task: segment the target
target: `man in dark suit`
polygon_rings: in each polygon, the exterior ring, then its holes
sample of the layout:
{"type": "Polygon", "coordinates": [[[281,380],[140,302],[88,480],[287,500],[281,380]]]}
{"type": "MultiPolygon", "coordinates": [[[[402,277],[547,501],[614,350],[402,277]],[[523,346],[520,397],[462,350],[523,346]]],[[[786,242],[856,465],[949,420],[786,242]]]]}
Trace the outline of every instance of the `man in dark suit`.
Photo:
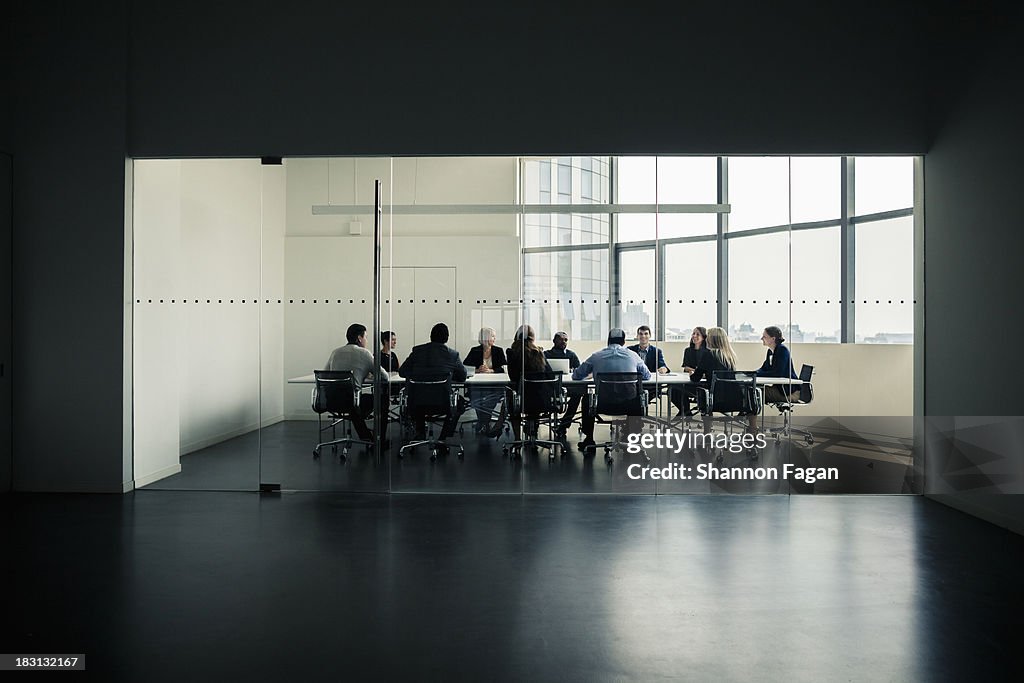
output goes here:
{"type": "MultiPolygon", "coordinates": [[[[646,324],[637,328],[636,336],[639,343],[627,348],[637,354],[652,373],[664,374],[669,372],[663,353],[658,347],[650,344],[651,330],[646,324]]],[[[655,399],[657,390],[646,389],[647,397],[649,402],[655,399]]]]}
{"type": "MultiPolygon", "coordinates": [[[[467,376],[466,371],[457,352],[447,346],[449,335],[448,327],[443,323],[436,323],[430,331],[431,342],[415,346],[406,360],[400,367],[399,374],[406,379],[430,379],[449,374],[453,382],[464,382],[467,376]]],[[[464,400],[459,396],[455,410],[446,417],[440,436],[441,441],[453,434],[455,425],[460,415],[465,409],[464,400]]],[[[425,432],[425,420],[421,417],[416,417],[417,440],[422,438],[425,432]]]]}

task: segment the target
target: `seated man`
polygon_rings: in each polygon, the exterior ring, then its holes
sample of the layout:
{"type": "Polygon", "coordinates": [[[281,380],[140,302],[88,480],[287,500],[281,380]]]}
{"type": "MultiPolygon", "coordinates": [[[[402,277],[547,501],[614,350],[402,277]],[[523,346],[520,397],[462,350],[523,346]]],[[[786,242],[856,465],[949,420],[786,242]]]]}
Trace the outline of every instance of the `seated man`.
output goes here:
{"type": "MultiPolygon", "coordinates": [[[[628,348],[639,356],[649,370],[661,374],[669,373],[662,351],[657,347],[650,344],[651,330],[647,325],[641,325],[637,330],[636,336],[639,343],[628,348]]],[[[652,402],[656,397],[656,389],[647,389],[647,400],[652,402]]]]}
{"type": "MultiPolygon", "coordinates": [[[[357,389],[361,389],[366,378],[374,377],[381,382],[386,382],[388,376],[376,362],[374,356],[366,347],[366,326],[359,324],[351,324],[346,331],[347,344],[334,350],[331,354],[324,369],[334,371],[352,371],[357,389]]],[[[360,439],[372,441],[372,433],[364,421],[373,411],[373,398],[371,394],[360,393],[358,413],[351,416],[352,423],[360,439]]]]}
{"type": "MultiPolygon", "coordinates": [[[[625,347],[625,331],[619,328],[613,328],[609,333],[607,347],[594,353],[572,373],[573,380],[582,380],[593,374],[620,372],[639,373],[645,381],[651,379],[651,372],[638,355],[625,347]]],[[[585,439],[577,445],[582,452],[595,444],[593,436],[595,417],[591,411],[589,401],[584,404],[582,429],[585,439]]]]}
{"type": "Polygon", "coordinates": [[[657,347],[650,344],[651,334],[650,328],[646,325],[641,325],[637,330],[636,336],[639,343],[627,348],[639,356],[650,372],[656,372],[660,374],[668,373],[669,369],[665,361],[662,351],[657,347]]]}
{"type": "MultiPolygon", "coordinates": [[[[567,387],[568,393],[568,403],[566,411],[558,424],[557,433],[558,439],[564,439],[566,431],[571,425],[579,408],[582,398],[586,392],[586,387],[578,386],[567,387]]],[[[551,349],[544,351],[545,359],[568,359],[570,370],[574,370],[580,366],[580,361],[577,355],[572,351],[567,349],[568,335],[563,330],[555,333],[552,341],[553,345],[551,349]]]]}
{"type": "MultiPolygon", "coordinates": [[[[448,327],[443,323],[436,323],[430,331],[430,342],[413,347],[409,356],[401,366],[399,372],[402,377],[412,380],[445,374],[449,374],[454,382],[464,382],[468,376],[457,352],[447,346],[449,335],[448,327]]],[[[440,436],[442,441],[453,434],[455,425],[459,417],[465,410],[465,401],[459,396],[455,413],[446,417],[440,436]]],[[[420,416],[416,421],[416,439],[422,439],[425,433],[425,420],[420,416]]]]}

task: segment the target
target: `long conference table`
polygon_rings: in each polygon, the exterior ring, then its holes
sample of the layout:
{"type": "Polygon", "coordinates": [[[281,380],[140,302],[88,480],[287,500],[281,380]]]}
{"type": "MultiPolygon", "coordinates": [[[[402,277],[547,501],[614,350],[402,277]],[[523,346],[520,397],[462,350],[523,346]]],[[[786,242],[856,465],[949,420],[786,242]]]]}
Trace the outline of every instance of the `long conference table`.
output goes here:
{"type": "MultiPolygon", "coordinates": [[[[507,373],[477,373],[460,382],[452,382],[456,386],[507,386],[511,384],[511,379],[507,373]]],[[[658,374],[652,373],[651,378],[644,381],[645,386],[668,385],[702,384],[702,382],[692,382],[689,373],[670,373],[658,374]]],[[[781,384],[801,385],[802,381],[798,379],[771,377],[756,377],[757,386],[767,386],[781,384]]],[[[592,377],[579,380],[572,379],[570,375],[564,375],[562,381],[563,386],[578,386],[593,385],[592,377]]],[[[315,384],[314,373],[288,379],[287,384],[315,384]]],[[[390,373],[389,378],[391,384],[402,384],[405,380],[396,373],[390,373]]]]}
{"type": "MultiPolygon", "coordinates": [[[[512,382],[507,373],[477,373],[460,382],[453,382],[453,386],[463,386],[467,388],[500,387],[510,386],[512,382]]],[[[694,384],[706,386],[704,381],[692,382],[690,374],[669,372],[660,374],[652,373],[651,378],[644,381],[644,386],[658,388],[694,384]]],[[[798,379],[771,377],[756,377],[756,384],[761,391],[763,400],[763,387],[774,385],[787,385],[798,386],[804,383],[798,379]]],[[[591,387],[595,383],[591,377],[580,380],[572,380],[571,375],[563,375],[562,383],[566,388],[579,387],[591,387]]],[[[314,373],[288,379],[287,384],[315,384],[314,373]]],[[[390,373],[389,380],[392,385],[402,385],[405,380],[396,373],[390,373]]],[[[659,400],[659,411],[661,407],[659,400]]]]}

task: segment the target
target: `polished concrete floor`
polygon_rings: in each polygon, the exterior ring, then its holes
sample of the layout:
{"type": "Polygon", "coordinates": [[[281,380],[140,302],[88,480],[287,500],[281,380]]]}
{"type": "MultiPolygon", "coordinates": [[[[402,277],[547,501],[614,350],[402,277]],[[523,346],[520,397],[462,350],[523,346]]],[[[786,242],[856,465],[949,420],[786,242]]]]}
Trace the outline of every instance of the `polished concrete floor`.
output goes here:
{"type": "Polygon", "coordinates": [[[481,496],[137,491],[127,495],[0,495],[4,582],[3,653],[85,653],[88,670],[99,680],[515,680],[918,681],[1009,680],[1023,670],[1024,539],[918,496],[481,496]]]}
{"type": "MultiPolygon", "coordinates": [[[[688,480],[663,481],[632,479],[628,465],[644,462],[637,456],[616,453],[612,467],[606,466],[602,451],[588,457],[576,450],[577,435],[573,435],[564,457],[549,460],[547,451],[526,451],[522,460],[511,461],[502,454],[502,446],[511,436],[495,440],[474,435],[470,427],[451,441],[465,445],[465,459],[450,455],[432,462],[426,449],[419,449],[401,460],[395,456],[401,441],[400,430],[393,424],[390,434],[392,449],[380,460],[367,454],[365,447],[354,446],[344,463],[326,448],[318,461],[310,453],[317,442],[317,422],[288,420],[181,457],[181,473],[156,481],[149,489],[258,491],[261,483],[279,484],[283,490],[308,491],[480,493],[578,493],[705,494],[709,493],[774,494],[844,493],[871,494],[915,492],[912,446],[897,440],[872,437],[864,433],[818,431],[813,446],[798,438],[777,443],[769,438],[767,447],[757,451],[755,461],[742,452],[725,453],[721,465],[742,468],[768,467],[780,472],[785,462],[801,467],[836,467],[839,479],[809,482],[792,479],[688,480]]],[[[652,449],[652,463],[659,467],[677,463],[691,468],[714,462],[717,455],[701,449],[684,449],[677,453],[652,449]]],[[[598,440],[608,438],[608,427],[598,426],[598,440]]]]}

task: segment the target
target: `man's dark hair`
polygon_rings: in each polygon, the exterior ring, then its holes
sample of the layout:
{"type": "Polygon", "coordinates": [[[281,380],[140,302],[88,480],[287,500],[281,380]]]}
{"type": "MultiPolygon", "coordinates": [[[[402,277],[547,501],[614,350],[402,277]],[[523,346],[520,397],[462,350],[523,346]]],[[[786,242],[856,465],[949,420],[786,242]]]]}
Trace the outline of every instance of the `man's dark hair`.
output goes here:
{"type": "Polygon", "coordinates": [[[637,328],[637,332],[638,334],[641,332],[645,331],[649,333],[651,332],[650,327],[646,325],[642,325],[637,328]]]}
{"type": "Polygon", "coordinates": [[[380,344],[384,345],[389,343],[392,336],[394,336],[394,332],[389,330],[382,332],[380,336],[380,344]]]}
{"type": "Polygon", "coordinates": [[[350,325],[347,330],[346,335],[347,342],[350,344],[358,343],[358,338],[365,334],[367,328],[361,324],[356,323],[350,325]]]}
{"type": "Polygon", "coordinates": [[[430,340],[434,343],[447,343],[449,336],[449,330],[446,324],[442,323],[437,323],[432,328],[430,334],[430,340]]]}

